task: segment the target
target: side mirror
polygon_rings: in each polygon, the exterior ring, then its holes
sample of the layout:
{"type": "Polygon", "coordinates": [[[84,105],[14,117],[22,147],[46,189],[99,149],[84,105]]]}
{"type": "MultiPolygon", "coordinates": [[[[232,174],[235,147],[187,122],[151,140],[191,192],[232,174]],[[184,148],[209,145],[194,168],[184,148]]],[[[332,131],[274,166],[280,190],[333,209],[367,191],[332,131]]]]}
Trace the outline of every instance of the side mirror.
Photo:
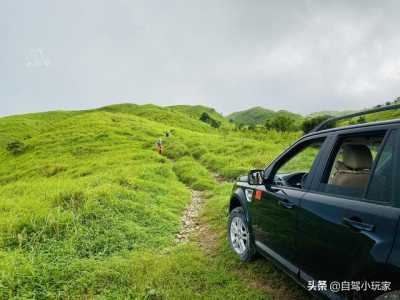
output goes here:
{"type": "Polygon", "coordinates": [[[264,179],[265,173],[264,175],[264,170],[251,170],[248,174],[248,184],[253,185],[260,185],[264,183],[264,179]]]}

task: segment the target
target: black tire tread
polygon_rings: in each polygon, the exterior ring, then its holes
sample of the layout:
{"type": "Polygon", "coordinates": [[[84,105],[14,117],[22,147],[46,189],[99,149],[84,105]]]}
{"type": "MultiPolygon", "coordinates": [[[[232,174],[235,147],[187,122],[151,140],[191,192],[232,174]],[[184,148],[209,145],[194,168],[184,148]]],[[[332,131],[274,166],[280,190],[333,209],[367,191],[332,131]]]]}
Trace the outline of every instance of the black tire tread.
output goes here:
{"type": "Polygon", "coordinates": [[[250,229],[245,216],[244,209],[241,207],[236,207],[231,211],[229,216],[227,232],[228,238],[229,243],[233,251],[233,247],[230,238],[230,227],[232,219],[236,216],[240,217],[246,226],[247,226],[250,237],[249,241],[249,246],[246,252],[239,256],[242,261],[248,262],[254,260],[256,257],[256,251],[253,239],[251,234],[250,229]]]}

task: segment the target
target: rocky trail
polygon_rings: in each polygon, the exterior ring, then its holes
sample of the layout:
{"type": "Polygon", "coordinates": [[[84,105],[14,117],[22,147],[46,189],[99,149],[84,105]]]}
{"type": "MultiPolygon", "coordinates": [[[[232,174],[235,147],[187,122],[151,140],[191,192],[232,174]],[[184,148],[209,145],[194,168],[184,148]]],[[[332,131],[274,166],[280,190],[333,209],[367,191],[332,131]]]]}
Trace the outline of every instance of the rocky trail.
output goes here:
{"type": "Polygon", "coordinates": [[[194,190],[191,190],[192,194],[192,201],[186,209],[182,217],[181,222],[181,228],[180,232],[176,235],[176,243],[185,243],[189,241],[189,237],[194,233],[199,231],[200,228],[199,215],[204,203],[203,192],[194,190]]]}

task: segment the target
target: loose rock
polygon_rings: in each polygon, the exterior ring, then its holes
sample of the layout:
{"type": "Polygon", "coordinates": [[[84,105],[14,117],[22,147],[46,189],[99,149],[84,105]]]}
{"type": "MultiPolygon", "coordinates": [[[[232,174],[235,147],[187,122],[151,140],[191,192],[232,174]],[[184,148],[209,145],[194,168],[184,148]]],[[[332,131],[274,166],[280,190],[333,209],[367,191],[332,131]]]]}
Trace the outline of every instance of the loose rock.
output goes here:
{"type": "Polygon", "coordinates": [[[199,229],[199,223],[198,219],[203,203],[204,205],[204,199],[202,193],[203,192],[192,190],[192,200],[190,204],[186,209],[181,219],[182,225],[180,232],[176,235],[176,239],[175,239],[177,243],[184,243],[188,242],[190,235],[195,231],[199,229]]]}

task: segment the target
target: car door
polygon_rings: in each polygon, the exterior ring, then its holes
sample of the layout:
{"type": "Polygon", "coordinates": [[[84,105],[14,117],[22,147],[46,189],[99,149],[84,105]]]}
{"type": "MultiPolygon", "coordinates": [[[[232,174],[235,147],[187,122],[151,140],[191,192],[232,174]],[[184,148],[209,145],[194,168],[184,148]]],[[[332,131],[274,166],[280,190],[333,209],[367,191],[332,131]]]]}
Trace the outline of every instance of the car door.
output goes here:
{"type": "MultiPolygon", "coordinates": [[[[320,172],[315,176],[312,188],[302,199],[298,212],[298,240],[300,276],[305,281],[316,280],[339,281],[362,280],[371,279],[367,277],[385,264],[391,249],[395,232],[400,215],[400,210],[392,205],[396,173],[398,169],[398,130],[389,130],[384,132],[366,132],[354,135],[337,135],[332,146],[332,155],[320,159],[326,162],[321,164],[320,172]],[[366,143],[367,139],[378,141],[379,135],[382,139],[375,155],[371,154],[373,161],[366,185],[346,187],[333,185],[333,180],[329,179],[330,169],[333,168],[334,158],[339,156],[339,150],[345,143],[346,139],[351,139],[351,143],[346,144],[346,148],[355,143],[366,143]]],[[[359,176],[356,172],[351,176],[359,176]]],[[[354,182],[359,182],[359,178],[354,182]]]]}
{"type": "Polygon", "coordinates": [[[265,185],[261,185],[257,187],[259,195],[250,207],[251,222],[257,248],[267,254],[273,257],[292,272],[297,273],[296,231],[297,215],[297,209],[304,194],[304,186],[300,185],[303,178],[303,185],[311,183],[313,171],[318,163],[318,157],[323,144],[324,138],[304,140],[293,147],[273,164],[269,167],[269,174],[265,185]]]}

